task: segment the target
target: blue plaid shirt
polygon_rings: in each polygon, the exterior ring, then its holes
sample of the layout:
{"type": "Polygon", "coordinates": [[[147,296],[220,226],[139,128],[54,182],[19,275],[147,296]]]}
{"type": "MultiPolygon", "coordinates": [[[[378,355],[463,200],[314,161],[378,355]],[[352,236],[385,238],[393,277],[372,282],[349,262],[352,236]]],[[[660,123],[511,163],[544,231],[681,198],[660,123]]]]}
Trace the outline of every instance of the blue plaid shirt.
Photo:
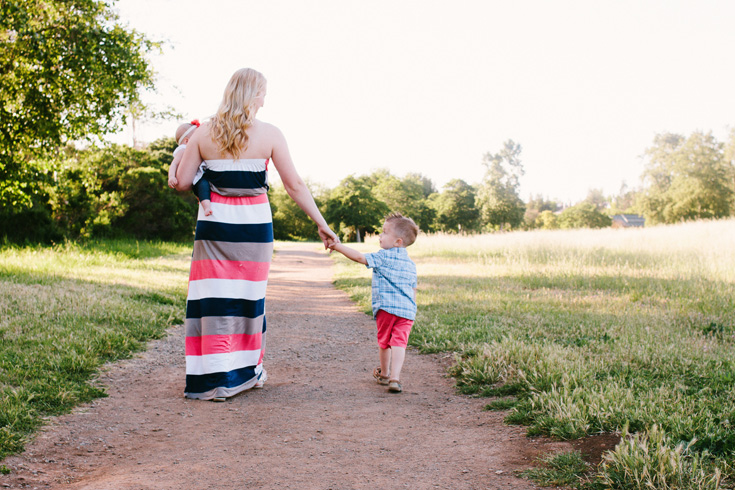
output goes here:
{"type": "Polygon", "coordinates": [[[414,290],[417,286],[417,275],[415,263],[409,258],[406,248],[398,247],[388,249],[382,249],[377,252],[364,254],[367,261],[367,267],[373,269],[372,282],[372,309],[375,317],[380,309],[406,319],[415,320],[417,306],[415,301],[414,290]]]}

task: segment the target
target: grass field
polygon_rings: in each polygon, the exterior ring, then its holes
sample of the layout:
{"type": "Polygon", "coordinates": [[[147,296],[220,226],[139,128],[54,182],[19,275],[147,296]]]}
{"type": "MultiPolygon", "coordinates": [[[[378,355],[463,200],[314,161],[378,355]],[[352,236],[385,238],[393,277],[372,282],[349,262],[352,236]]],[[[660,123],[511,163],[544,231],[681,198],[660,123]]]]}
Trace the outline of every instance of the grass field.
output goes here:
{"type": "MultiPolygon", "coordinates": [[[[418,317],[409,343],[424,352],[454,351],[458,362],[453,372],[463,393],[489,397],[488,409],[508,409],[506,422],[528,426],[529,435],[546,435],[561,439],[575,439],[596,433],[617,432],[626,435],[625,441],[607,455],[595,472],[577,480],[576,486],[596,488],[716,489],[733,487],[735,451],[735,220],[725,220],[632,230],[586,230],[534,232],[470,236],[422,236],[408,249],[419,270],[418,317]]],[[[369,271],[338,256],[337,282],[369,313],[369,271]]],[[[355,246],[364,251],[377,250],[377,240],[355,246]]]]}
{"type": "Polygon", "coordinates": [[[144,346],[145,341],[159,337],[173,324],[182,324],[191,251],[190,245],[128,241],[107,241],[80,245],[68,244],[50,248],[3,248],[0,253],[0,458],[21,450],[26,440],[43,422],[44,417],[67,412],[77,405],[105,394],[89,382],[103,363],[126,357],[144,346]]]}
{"type": "MultiPolygon", "coordinates": [[[[456,352],[457,362],[453,372],[463,393],[488,397],[488,409],[507,410],[506,421],[527,426],[529,432],[568,440],[603,432],[623,433],[624,441],[590,474],[576,453],[549,456],[540,470],[527,476],[587,488],[732,489],[735,444],[735,220],[633,230],[561,231],[467,236],[423,236],[408,250],[419,269],[419,313],[410,342],[424,352],[456,352]]],[[[69,244],[48,248],[2,248],[0,257],[0,458],[17,451],[47,416],[63,413],[104,393],[91,382],[102,363],[126,357],[150,339],[161,336],[170,325],[182,322],[191,249],[189,244],[106,241],[81,245],[69,244]]],[[[369,313],[369,270],[335,255],[338,269],[337,282],[369,313]]],[[[378,248],[376,240],[355,247],[371,252],[378,248]]]]}

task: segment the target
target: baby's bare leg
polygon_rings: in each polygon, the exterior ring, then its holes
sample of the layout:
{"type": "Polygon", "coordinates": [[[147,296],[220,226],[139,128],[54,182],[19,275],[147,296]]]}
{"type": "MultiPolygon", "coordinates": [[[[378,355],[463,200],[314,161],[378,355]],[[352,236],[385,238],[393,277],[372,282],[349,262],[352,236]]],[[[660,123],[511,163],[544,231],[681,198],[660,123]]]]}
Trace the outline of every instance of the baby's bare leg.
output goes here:
{"type": "Polygon", "coordinates": [[[208,216],[212,214],[211,200],[202,200],[200,202],[202,206],[204,213],[205,216],[208,216]]]}

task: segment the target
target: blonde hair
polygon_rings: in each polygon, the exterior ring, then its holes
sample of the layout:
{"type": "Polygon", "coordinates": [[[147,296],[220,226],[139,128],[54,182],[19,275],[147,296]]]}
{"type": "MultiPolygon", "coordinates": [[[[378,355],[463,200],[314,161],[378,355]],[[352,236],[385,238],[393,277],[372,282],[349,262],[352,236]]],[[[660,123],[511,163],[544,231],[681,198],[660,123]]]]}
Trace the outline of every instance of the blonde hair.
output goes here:
{"type": "Polygon", "coordinates": [[[222,101],[216,113],[210,121],[210,134],[219,151],[224,155],[229,154],[235,157],[247,149],[248,141],[247,129],[252,126],[255,115],[254,104],[257,97],[265,90],[266,80],[262,74],[250,68],[243,68],[233,74],[225,89],[222,101]]]}
{"type": "Polygon", "coordinates": [[[391,222],[393,226],[393,229],[399,237],[403,239],[403,242],[406,247],[414,243],[420,230],[416,223],[410,218],[399,213],[395,212],[385,216],[385,223],[391,222]]]}

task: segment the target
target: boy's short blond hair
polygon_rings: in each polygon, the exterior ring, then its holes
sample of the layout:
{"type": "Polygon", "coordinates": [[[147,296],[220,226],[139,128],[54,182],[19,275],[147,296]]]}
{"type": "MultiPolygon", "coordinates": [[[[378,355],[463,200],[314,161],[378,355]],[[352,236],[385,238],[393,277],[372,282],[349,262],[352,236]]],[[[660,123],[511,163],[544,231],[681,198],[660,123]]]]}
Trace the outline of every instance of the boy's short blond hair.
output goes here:
{"type": "Polygon", "coordinates": [[[414,243],[420,230],[416,223],[411,218],[404,216],[398,212],[394,212],[385,217],[385,223],[391,222],[394,228],[393,229],[399,237],[403,239],[404,246],[409,246],[414,243]]]}

